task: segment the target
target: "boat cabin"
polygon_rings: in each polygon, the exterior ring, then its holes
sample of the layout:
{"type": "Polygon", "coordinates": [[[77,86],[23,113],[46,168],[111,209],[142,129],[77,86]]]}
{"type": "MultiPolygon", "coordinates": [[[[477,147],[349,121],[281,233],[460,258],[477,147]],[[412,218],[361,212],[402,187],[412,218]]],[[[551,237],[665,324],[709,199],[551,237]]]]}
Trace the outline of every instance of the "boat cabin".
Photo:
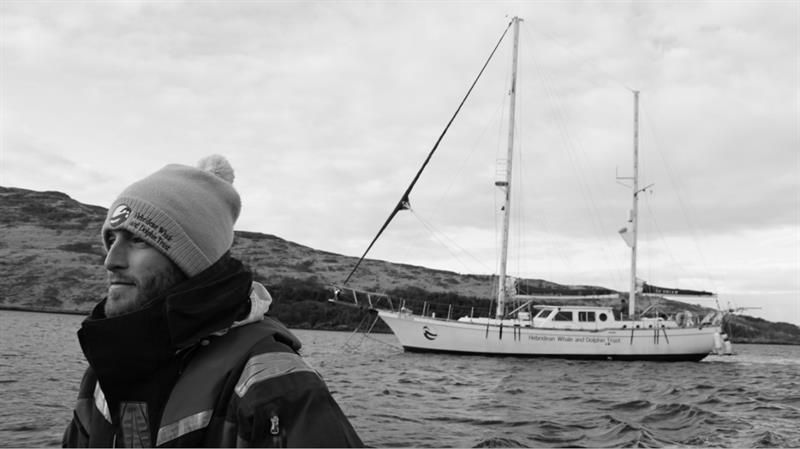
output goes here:
{"type": "Polygon", "coordinates": [[[621,327],[622,323],[616,320],[613,311],[612,307],[582,306],[552,306],[547,305],[536,307],[541,310],[532,318],[532,326],[536,328],[546,328],[578,330],[595,330],[609,328],[621,327]]]}
{"type": "MultiPolygon", "coordinates": [[[[537,305],[538,312],[532,317],[529,312],[519,310],[514,318],[501,320],[506,325],[537,328],[592,331],[610,328],[622,328],[633,323],[629,321],[620,321],[615,318],[612,307],[584,306],[569,306],[537,305]]],[[[498,320],[490,318],[482,318],[462,317],[457,321],[484,324],[500,324],[498,320]]]]}
{"type": "Polygon", "coordinates": [[[686,327],[680,325],[673,320],[662,316],[650,317],[642,317],[635,320],[620,320],[615,315],[612,307],[583,306],[537,306],[539,310],[531,322],[533,328],[567,329],[572,330],[596,330],[616,328],[663,328],[686,327]]]}

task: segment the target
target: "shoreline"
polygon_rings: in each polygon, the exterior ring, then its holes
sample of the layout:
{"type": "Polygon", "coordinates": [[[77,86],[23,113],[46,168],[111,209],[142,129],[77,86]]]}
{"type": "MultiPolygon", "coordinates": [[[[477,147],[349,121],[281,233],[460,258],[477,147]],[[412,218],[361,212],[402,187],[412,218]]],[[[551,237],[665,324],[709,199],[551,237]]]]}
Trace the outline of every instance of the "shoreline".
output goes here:
{"type": "Polygon", "coordinates": [[[2,304],[4,305],[0,305],[0,310],[18,311],[22,312],[45,313],[63,314],[72,315],[79,315],[88,316],[90,313],[90,311],[68,310],[59,309],[27,307],[21,306],[8,305],[2,304]]]}
{"type": "MultiPolygon", "coordinates": [[[[91,311],[68,310],[44,308],[39,308],[19,306],[0,304],[0,310],[17,311],[21,312],[42,313],[47,313],[88,316],[91,311]]],[[[791,346],[800,346],[800,344],[788,342],[756,341],[741,341],[731,340],[732,344],[772,345],[791,346]]],[[[337,332],[352,332],[352,330],[332,329],[316,329],[293,326],[289,324],[286,325],[291,329],[310,330],[339,331],[337,332]]]]}

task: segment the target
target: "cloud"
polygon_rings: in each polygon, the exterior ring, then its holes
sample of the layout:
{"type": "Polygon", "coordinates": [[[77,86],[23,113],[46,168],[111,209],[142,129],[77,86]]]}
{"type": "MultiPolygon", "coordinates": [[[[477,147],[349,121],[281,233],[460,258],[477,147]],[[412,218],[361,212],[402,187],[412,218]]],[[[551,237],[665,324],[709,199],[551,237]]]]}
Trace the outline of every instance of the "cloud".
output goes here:
{"type": "MultiPolygon", "coordinates": [[[[625,284],[626,253],[616,232],[627,220],[631,192],[615,179],[632,173],[632,88],[642,90],[641,163],[643,185],[654,184],[641,205],[644,239],[664,239],[683,251],[703,246],[714,279],[742,279],[722,287],[766,292],[748,280],[787,285],[799,261],[759,247],[756,235],[780,235],[780,244],[797,250],[799,242],[782,237],[798,230],[800,178],[797,96],[799,30],[796,4],[775,2],[698,3],[540,2],[344,2],[127,2],[93,3],[3,2],[0,32],[2,83],[2,183],[30,188],[63,191],[82,201],[105,205],[127,185],[170,162],[193,164],[206,154],[222,153],[232,160],[244,205],[237,229],[266,232],[321,249],[353,255],[361,253],[394,206],[436,140],[508,22],[510,13],[523,16],[517,137],[523,153],[514,159],[515,177],[524,187],[514,192],[512,212],[524,212],[525,245],[547,255],[531,260],[531,272],[582,283],[625,284]],[[762,253],[766,264],[735,256],[762,253]]],[[[502,46],[410,197],[417,216],[464,243],[481,261],[456,262],[458,270],[481,270],[495,265],[494,241],[500,192],[494,185],[505,154],[509,49],[502,46]]],[[[413,214],[402,213],[376,248],[376,258],[446,267],[448,254],[438,255],[438,245],[413,214]]],[[[669,266],[666,250],[649,254],[659,266],[669,266]]],[[[696,282],[687,265],[687,273],[669,276],[680,282],[696,282]]]]}
{"type": "Polygon", "coordinates": [[[105,173],[89,161],[75,161],[59,153],[57,145],[44,139],[22,134],[13,134],[7,133],[3,135],[2,145],[4,149],[0,155],[0,185],[36,190],[59,190],[83,202],[91,204],[101,204],[103,196],[97,194],[96,190],[113,183],[114,172],[105,173]],[[54,181],[58,180],[56,187],[54,181]]]}

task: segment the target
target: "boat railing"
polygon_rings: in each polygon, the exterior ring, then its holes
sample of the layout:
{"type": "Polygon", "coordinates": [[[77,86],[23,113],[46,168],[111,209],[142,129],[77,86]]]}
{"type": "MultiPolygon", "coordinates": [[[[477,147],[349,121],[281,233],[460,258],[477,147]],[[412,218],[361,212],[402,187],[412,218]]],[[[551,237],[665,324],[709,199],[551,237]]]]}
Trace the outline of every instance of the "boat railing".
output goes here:
{"type": "Polygon", "coordinates": [[[546,294],[515,294],[514,298],[518,300],[526,300],[524,299],[541,301],[552,300],[585,300],[589,299],[594,300],[616,299],[620,296],[616,293],[611,294],[598,294],[578,295],[562,294],[564,295],[546,294]]]}
{"type": "Polygon", "coordinates": [[[400,310],[395,310],[395,306],[392,300],[387,294],[381,293],[362,291],[351,288],[333,286],[334,297],[329,300],[330,302],[354,306],[362,308],[375,309],[384,308],[394,312],[400,310]]]}
{"type": "Polygon", "coordinates": [[[480,304],[473,304],[466,300],[462,303],[458,300],[452,302],[418,298],[405,298],[393,297],[386,293],[370,292],[353,288],[333,286],[333,298],[329,298],[330,302],[342,305],[364,308],[371,310],[383,310],[396,313],[423,316],[443,320],[457,320],[462,317],[476,317],[476,311],[482,308],[481,305],[490,306],[486,309],[487,317],[491,312],[491,304],[487,301],[480,304]]]}

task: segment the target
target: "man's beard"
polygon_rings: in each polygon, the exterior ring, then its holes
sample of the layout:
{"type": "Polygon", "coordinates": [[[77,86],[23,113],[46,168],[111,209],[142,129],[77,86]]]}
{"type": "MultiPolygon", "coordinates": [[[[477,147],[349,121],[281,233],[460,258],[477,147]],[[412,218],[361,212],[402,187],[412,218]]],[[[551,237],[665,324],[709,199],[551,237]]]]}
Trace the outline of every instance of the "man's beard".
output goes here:
{"type": "Polygon", "coordinates": [[[186,277],[180,269],[174,264],[170,264],[166,270],[161,270],[135,284],[137,288],[136,296],[133,302],[128,302],[110,307],[112,302],[107,300],[105,308],[105,313],[107,317],[114,317],[133,312],[144,308],[170,288],[185,280],[186,277]]]}

